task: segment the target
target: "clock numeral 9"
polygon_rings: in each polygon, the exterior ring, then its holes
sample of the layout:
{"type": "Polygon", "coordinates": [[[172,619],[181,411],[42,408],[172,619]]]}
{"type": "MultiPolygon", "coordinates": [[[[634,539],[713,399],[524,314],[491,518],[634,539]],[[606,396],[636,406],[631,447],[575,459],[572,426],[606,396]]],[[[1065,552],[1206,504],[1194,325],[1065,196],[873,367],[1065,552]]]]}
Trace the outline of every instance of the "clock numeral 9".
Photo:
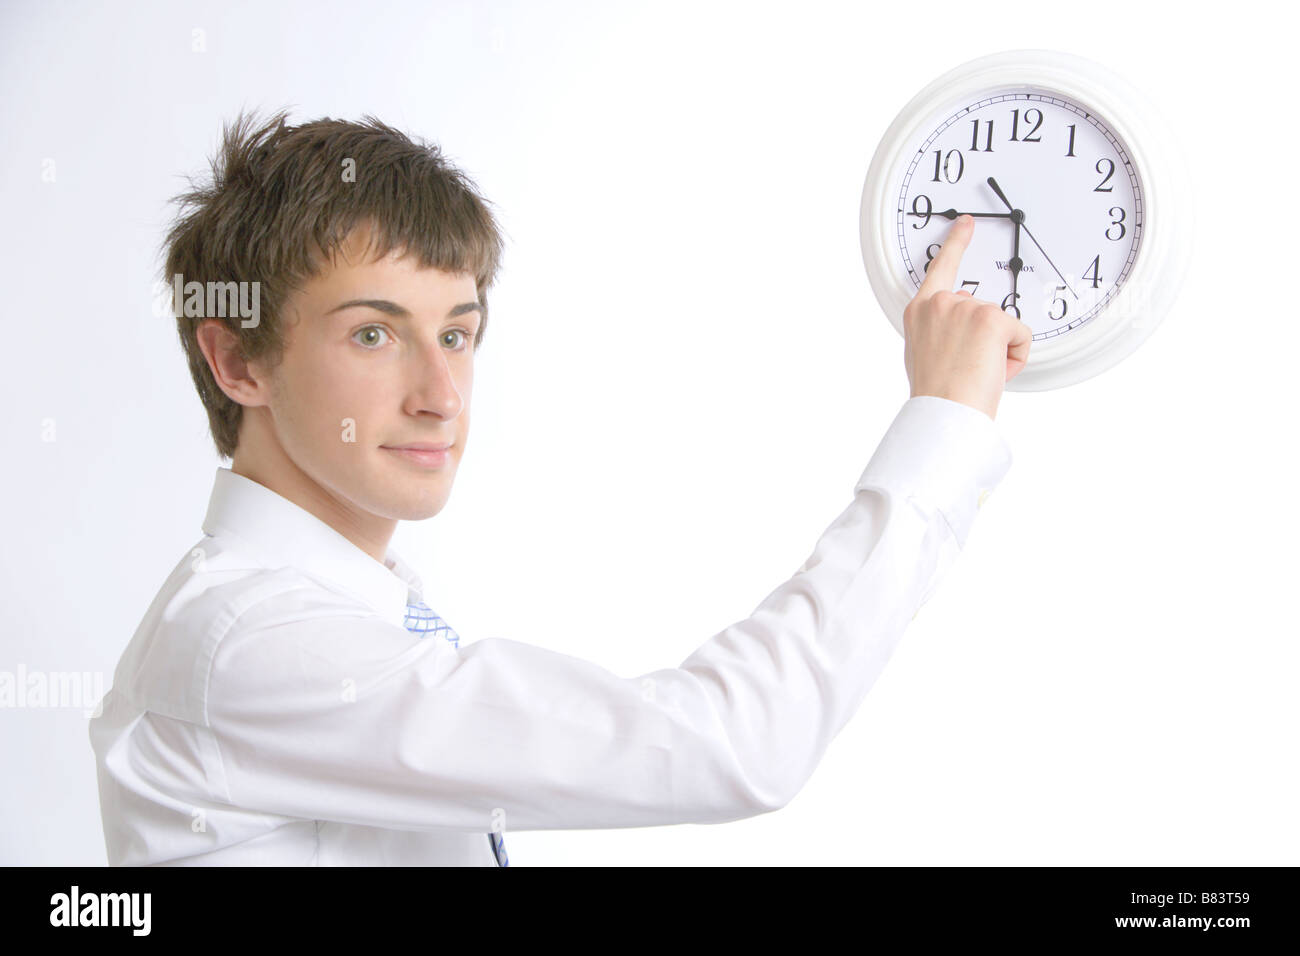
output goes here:
{"type": "Polygon", "coordinates": [[[1108,158],[1102,158],[1097,163],[1095,168],[1097,172],[1101,173],[1103,164],[1108,164],[1109,168],[1106,172],[1101,182],[1095,187],[1093,191],[1104,192],[1112,192],[1112,187],[1104,185],[1110,180],[1115,168],[1114,162],[1108,158]]]}
{"type": "Polygon", "coordinates": [[[919,194],[913,199],[912,215],[921,216],[925,217],[924,221],[920,223],[913,223],[913,228],[918,229],[924,228],[929,223],[932,212],[932,207],[931,200],[923,194],[919,194]],[[918,203],[924,199],[926,205],[924,210],[918,209],[918,203]]]}
{"type": "Polygon", "coordinates": [[[1112,221],[1105,234],[1107,238],[1113,241],[1117,241],[1123,237],[1126,231],[1123,223],[1125,216],[1125,210],[1121,207],[1111,207],[1109,214],[1114,215],[1118,210],[1119,214],[1119,218],[1112,221]],[[1111,227],[1119,226],[1119,235],[1115,236],[1110,236],[1111,227]]]}
{"type": "MultiPolygon", "coordinates": [[[[953,149],[948,152],[947,156],[942,158],[942,169],[945,181],[952,184],[958,183],[964,170],[964,159],[959,149],[953,149]],[[950,163],[955,154],[957,161],[957,171],[955,177],[950,176],[950,163]]],[[[932,182],[940,182],[941,150],[935,150],[935,170],[932,182]]]]}

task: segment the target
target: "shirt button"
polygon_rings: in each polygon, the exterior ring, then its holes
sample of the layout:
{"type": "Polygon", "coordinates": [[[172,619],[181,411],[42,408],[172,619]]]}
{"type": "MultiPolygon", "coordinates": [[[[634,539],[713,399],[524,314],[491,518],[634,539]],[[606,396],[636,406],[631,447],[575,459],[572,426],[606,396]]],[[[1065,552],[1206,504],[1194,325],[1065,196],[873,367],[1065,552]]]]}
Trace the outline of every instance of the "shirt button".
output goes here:
{"type": "Polygon", "coordinates": [[[982,508],[982,506],[990,495],[990,489],[982,489],[977,504],[977,508],[982,508]]]}

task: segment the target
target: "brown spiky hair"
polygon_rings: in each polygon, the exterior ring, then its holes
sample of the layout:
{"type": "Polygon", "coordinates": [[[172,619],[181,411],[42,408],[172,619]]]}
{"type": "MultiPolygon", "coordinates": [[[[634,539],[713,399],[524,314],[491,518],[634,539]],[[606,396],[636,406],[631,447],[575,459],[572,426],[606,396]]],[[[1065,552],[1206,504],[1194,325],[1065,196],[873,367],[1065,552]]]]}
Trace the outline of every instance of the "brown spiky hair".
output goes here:
{"type": "Polygon", "coordinates": [[[477,352],[488,323],[487,291],[494,282],[504,247],[500,226],[471,179],[445,159],[439,147],[407,136],[366,114],[359,123],[325,118],[295,126],[286,125],[287,109],[263,123],[241,112],[233,123],[223,124],[223,143],[211,161],[211,179],[197,183],[189,177],[190,190],[171,198],[181,208],[162,245],[163,281],[170,289],[177,274],[187,283],[259,282],[258,322],[245,329],[238,316],[213,315],[195,317],[173,300],[178,332],[219,455],[234,458],[243,409],[220,389],[199,346],[196,329],[208,316],[223,322],[238,339],[242,357],[274,366],[284,356],[283,310],[290,294],[327,268],[354,229],[369,229],[375,259],[396,250],[415,255],[423,267],[474,275],[483,314],[472,348],[477,352]]]}

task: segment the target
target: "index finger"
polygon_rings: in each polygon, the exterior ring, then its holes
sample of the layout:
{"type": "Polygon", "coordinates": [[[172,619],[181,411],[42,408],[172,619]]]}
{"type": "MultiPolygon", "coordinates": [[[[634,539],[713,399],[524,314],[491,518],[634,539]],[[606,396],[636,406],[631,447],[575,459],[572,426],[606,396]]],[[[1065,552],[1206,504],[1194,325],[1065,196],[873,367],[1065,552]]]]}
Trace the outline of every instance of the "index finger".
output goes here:
{"type": "Polygon", "coordinates": [[[939,291],[952,291],[960,261],[973,234],[974,218],[968,215],[959,216],[950,229],[940,249],[931,262],[925,277],[917,293],[917,298],[924,299],[939,291]]]}

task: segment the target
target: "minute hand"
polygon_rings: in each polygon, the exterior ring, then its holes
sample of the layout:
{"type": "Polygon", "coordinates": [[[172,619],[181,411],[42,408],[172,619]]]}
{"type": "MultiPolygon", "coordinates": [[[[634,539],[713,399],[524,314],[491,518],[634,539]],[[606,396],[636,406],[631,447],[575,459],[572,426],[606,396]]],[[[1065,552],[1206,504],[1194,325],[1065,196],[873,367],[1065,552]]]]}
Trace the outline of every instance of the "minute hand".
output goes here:
{"type": "MultiPolygon", "coordinates": [[[[1024,223],[1022,218],[1020,223],[1021,227],[1034,243],[1039,250],[1074,297],[1078,300],[1078,296],[1055,265],[1029,229],[1024,223]]],[[[987,180],[988,184],[992,187],[1000,199],[1014,214],[1015,209],[1007,199],[993,177],[989,176],[987,180]]]]}
{"type": "MultiPolygon", "coordinates": [[[[933,211],[927,215],[940,216],[950,220],[954,220],[962,215],[968,215],[973,217],[994,218],[1001,218],[1008,219],[1012,218],[1011,213],[979,212],[959,212],[952,208],[942,211],[933,211]]],[[[908,215],[919,216],[924,216],[928,214],[924,213],[909,212],[908,215]]]]}

